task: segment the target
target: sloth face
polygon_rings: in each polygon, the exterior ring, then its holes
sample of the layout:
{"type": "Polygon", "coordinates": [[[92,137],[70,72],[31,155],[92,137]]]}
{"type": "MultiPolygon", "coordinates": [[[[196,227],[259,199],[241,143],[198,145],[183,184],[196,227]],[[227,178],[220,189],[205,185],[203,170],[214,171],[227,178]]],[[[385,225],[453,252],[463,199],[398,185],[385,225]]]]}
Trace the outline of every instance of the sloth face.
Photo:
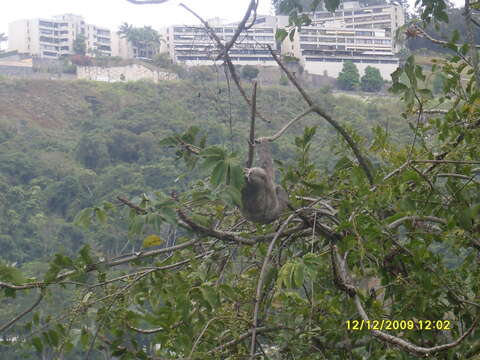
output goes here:
{"type": "Polygon", "coordinates": [[[253,167],[255,168],[248,168],[244,169],[245,174],[247,183],[256,184],[261,183],[265,183],[267,180],[267,174],[264,169],[257,167],[253,167]]]}

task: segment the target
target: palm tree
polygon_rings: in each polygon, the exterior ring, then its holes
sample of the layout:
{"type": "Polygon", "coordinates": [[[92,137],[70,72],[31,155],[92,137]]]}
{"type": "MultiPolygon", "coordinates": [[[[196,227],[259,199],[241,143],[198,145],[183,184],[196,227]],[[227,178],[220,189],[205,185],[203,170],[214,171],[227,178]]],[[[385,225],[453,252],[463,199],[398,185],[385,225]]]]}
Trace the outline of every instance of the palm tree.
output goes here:
{"type": "Polygon", "coordinates": [[[125,22],[119,27],[118,34],[123,38],[128,38],[133,28],[133,26],[128,24],[129,23],[125,22]]]}
{"type": "Polygon", "coordinates": [[[152,58],[158,51],[162,40],[160,34],[155,30],[149,26],[145,26],[142,28],[137,28],[132,26],[125,22],[120,27],[118,33],[122,38],[126,38],[132,45],[136,51],[136,56],[141,57],[152,58]]]}
{"type": "Polygon", "coordinates": [[[8,38],[4,33],[0,33],[0,48],[1,50],[1,46],[2,42],[6,42],[8,39],[8,38]]]}

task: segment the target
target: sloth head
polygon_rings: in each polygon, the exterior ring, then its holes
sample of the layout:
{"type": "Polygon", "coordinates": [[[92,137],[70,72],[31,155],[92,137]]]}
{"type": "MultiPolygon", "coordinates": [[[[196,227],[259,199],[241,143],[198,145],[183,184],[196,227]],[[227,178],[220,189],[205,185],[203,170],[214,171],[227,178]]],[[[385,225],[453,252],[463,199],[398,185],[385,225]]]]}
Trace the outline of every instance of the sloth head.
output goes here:
{"type": "Polygon", "coordinates": [[[249,184],[256,185],[265,184],[268,180],[268,176],[266,172],[263,168],[257,167],[253,167],[255,168],[249,168],[245,169],[245,174],[247,183],[249,184]]]}

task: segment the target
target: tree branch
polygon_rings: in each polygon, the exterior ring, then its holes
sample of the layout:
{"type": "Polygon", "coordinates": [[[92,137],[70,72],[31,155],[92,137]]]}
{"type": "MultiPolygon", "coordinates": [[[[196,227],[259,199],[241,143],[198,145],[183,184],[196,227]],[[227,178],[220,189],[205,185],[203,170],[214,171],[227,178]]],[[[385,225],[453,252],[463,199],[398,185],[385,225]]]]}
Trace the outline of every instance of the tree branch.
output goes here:
{"type": "Polygon", "coordinates": [[[242,31],[246,30],[248,29],[244,26],[250,17],[253,10],[254,12],[254,18],[251,25],[249,27],[253,26],[256,16],[256,10],[258,6],[258,2],[255,0],[251,0],[246,12],[242,20],[238,25],[236,30],[232,38],[224,47],[218,55],[215,60],[217,61],[221,58],[226,54],[227,54],[230,49],[234,44],[242,31]]]}
{"type": "Polygon", "coordinates": [[[0,333],[4,332],[6,330],[12,326],[15,323],[27,314],[31,312],[34,308],[38,306],[42,300],[44,295],[43,293],[43,289],[40,289],[40,292],[39,296],[35,302],[28,308],[15,317],[11,320],[4,324],[5,325],[0,326],[0,333]]]}
{"type": "MultiPolygon", "coordinates": [[[[215,41],[220,50],[223,51],[224,53],[224,60],[227,65],[229,71],[238,89],[245,101],[250,107],[252,106],[251,102],[242,86],[239,78],[228,52],[224,52],[225,49],[225,47],[221,40],[215,32],[209,25],[205,20],[187,6],[182,3],[178,5],[184,8],[198,19],[203,25],[207,33],[213,41],[215,41]]],[[[265,122],[270,123],[271,121],[266,118],[260,113],[257,111],[256,113],[258,117],[265,121],[265,122]]]]}
{"type": "Polygon", "coordinates": [[[480,161],[470,161],[450,160],[435,160],[431,159],[433,160],[411,160],[412,162],[419,163],[423,163],[442,164],[458,164],[473,165],[480,164],[480,161]]]}
{"type": "Polygon", "coordinates": [[[312,112],[315,111],[315,107],[311,107],[298,116],[291,120],[275,134],[271,136],[267,137],[262,137],[255,140],[255,142],[259,143],[265,141],[272,142],[276,140],[283,135],[283,134],[288,128],[301,119],[312,112]]]}
{"type": "MultiPolygon", "coordinates": [[[[378,330],[371,330],[371,332],[374,336],[383,341],[397,346],[404,350],[405,350],[416,355],[427,357],[436,353],[447,350],[454,347],[458,345],[467,337],[471,334],[476,327],[480,318],[477,317],[470,328],[461,336],[455,341],[450,343],[427,348],[415,345],[407,341],[392,335],[390,335],[378,330]]],[[[355,294],[354,301],[361,318],[365,321],[369,321],[369,318],[362,306],[359,296],[355,294]]]]}
{"type": "Polygon", "coordinates": [[[256,104],[256,100],[257,82],[253,83],[251,106],[251,121],[250,126],[249,143],[249,147],[248,156],[246,164],[246,168],[251,168],[254,160],[255,144],[255,122],[256,104]]]}
{"type": "Polygon", "coordinates": [[[258,316],[262,294],[263,283],[266,272],[267,265],[269,261],[274,247],[277,240],[280,236],[286,227],[293,219],[297,215],[298,210],[287,218],[276,233],[270,244],[266,254],[264,258],[263,264],[261,269],[257,286],[253,319],[252,328],[252,334],[250,354],[250,359],[253,360],[255,352],[256,344],[256,334],[258,323],[258,316]]]}
{"type": "MultiPolygon", "coordinates": [[[[428,40],[435,44],[444,46],[445,45],[449,44],[449,42],[447,41],[436,39],[434,38],[425,31],[424,29],[417,25],[412,25],[414,29],[420,36],[424,37],[428,40]]],[[[480,46],[478,45],[477,44],[476,48],[480,49],[480,46]]],[[[463,45],[457,44],[454,45],[458,46],[462,46],[463,45]]]]}
{"type": "Polygon", "coordinates": [[[192,231],[202,233],[202,234],[216,238],[220,240],[245,244],[252,245],[256,243],[256,241],[249,239],[244,238],[237,235],[233,233],[224,232],[220,232],[206,227],[196,223],[186,216],[184,212],[180,210],[177,211],[180,219],[184,221],[192,231]]]}
{"type": "MultiPolygon", "coordinates": [[[[209,354],[220,351],[228,347],[233,346],[240,343],[252,335],[253,329],[249,329],[247,332],[239,336],[238,338],[221,345],[209,351],[209,354]]],[[[282,330],[289,329],[283,326],[278,326],[276,327],[272,327],[270,328],[266,327],[262,327],[256,328],[256,332],[257,334],[276,331],[278,330],[282,330]]]]}
{"type": "Polygon", "coordinates": [[[365,173],[369,181],[370,185],[374,184],[373,176],[369,167],[366,161],[360,151],[357,145],[343,127],[329,115],[319,107],[307,93],[299,83],[295,77],[291,74],[282,62],[278,56],[269,45],[266,45],[272,56],[277,63],[283,71],[287,76],[291,83],[295,86],[309,106],[311,107],[313,111],[323,118],[329,123],[338,131],[348,144],[354,153],[360,166],[365,173]]]}
{"type": "Polygon", "coordinates": [[[418,222],[433,222],[445,225],[447,224],[447,221],[444,219],[432,216],[405,216],[387,225],[387,228],[391,230],[396,228],[400,226],[403,223],[407,221],[418,222]]]}
{"type": "MultiPolygon", "coordinates": [[[[193,245],[200,241],[200,239],[194,239],[184,243],[170,247],[151,250],[149,251],[143,251],[120,257],[114,259],[109,261],[103,261],[93,264],[88,265],[84,271],[86,273],[94,271],[102,267],[112,267],[153,256],[183,249],[193,245]]],[[[43,287],[55,283],[57,283],[74,274],[78,273],[78,270],[72,270],[59,274],[55,280],[51,282],[37,282],[18,285],[2,282],[0,282],[0,288],[6,288],[14,290],[22,290],[43,287]]]]}

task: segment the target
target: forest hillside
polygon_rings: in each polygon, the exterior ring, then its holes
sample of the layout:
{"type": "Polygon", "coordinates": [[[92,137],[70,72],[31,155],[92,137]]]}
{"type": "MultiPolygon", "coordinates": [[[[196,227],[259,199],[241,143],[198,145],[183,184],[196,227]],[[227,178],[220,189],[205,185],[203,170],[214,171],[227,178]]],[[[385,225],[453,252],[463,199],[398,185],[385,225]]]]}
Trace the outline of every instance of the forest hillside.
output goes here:
{"type": "MultiPolygon", "coordinates": [[[[3,261],[22,263],[47,260],[57,252],[73,254],[86,243],[104,253],[110,254],[120,252],[127,241],[125,234],[115,234],[120,230],[94,231],[88,236],[71,222],[82,208],[96,205],[103,201],[114,201],[118,195],[132,197],[152,190],[176,188],[187,180],[178,178],[185,170],[184,161],[176,161],[175,151],[159,145],[160,140],[177,132],[182,132],[195,125],[205,134],[207,143],[232,147],[244,153],[248,131],[249,110],[234,89],[230,94],[226,84],[185,81],[167,82],[157,85],[146,82],[138,82],[113,84],[81,81],[9,80],[2,79],[0,85],[0,245],[3,261]]],[[[408,128],[406,120],[400,116],[400,104],[387,97],[371,100],[330,94],[328,89],[320,89],[313,92],[318,102],[337,119],[360,134],[370,136],[377,125],[388,130],[396,141],[407,138],[408,128]]],[[[257,133],[269,135],[284,124],[286,120],[303,109],[303,104],[297,93],[287,87],[260,87],[258,101],[260,111],[274,121],[270,124],[259,121],[257,133]]],[[[274,148],[276,158],[287,162],[293,159],[293,135],[301,133],[304,125],[319,125],[313,147],[316,161],[327,170],[336,160],[331,155],[330,146],[337,147],[337,152],[342,150],[336,134],[328,124],[307,118],[289,131],[274,148]]],[[[141,246],[132,240],[128,247],[141,246]]]]}

